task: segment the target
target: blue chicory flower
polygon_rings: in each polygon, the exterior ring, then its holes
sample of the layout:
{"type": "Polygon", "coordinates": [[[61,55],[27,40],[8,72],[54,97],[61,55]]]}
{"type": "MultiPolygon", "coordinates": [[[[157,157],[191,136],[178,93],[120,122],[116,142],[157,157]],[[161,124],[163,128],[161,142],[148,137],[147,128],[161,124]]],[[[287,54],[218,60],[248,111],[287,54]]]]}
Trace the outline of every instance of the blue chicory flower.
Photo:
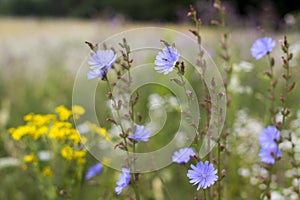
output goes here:
{"type": "Polygon", "coordinates": [[[282,152],[283,151],[279,149],[277,142],[279,142],[280,138],[280,132],[276,127],[272,126],[269,126],[263,130],[262,133],[259,138],[259,142],[261,147],[261,149],[259,153],[259,156],[261,160],[261,162],[268,164],[274,164],[275,162],[275,158],[277,158],[281,157],[282,152]]]}
{"type": "Polygon", "coordinates": [[[282,150],[278,148],[277,144],[272,144],[274,145],[267,147],[269,148],[262,148],[259,153],[259,154],[261,161],[262,162],[268,164],[274,164],[275,162],[275,158],[280,158],[282,154],[282,150]]]}
{"type": "Polygon", "coordinates": [[[97,50],[97,52],[92,52],[93,54],[88,63],[90,66],[90,70],[87,75],[88,76],[88,80],[95,78],[103,78],[104,76],[112,66],[116,60],[117,56],[112,50],[97,50]]]}
{"type": "Polygon", "coordinates": [[[263,130],[262,133],[259,138],[259,141],[262,148],[268,148],[273,145],[276,145],[277,143],[280,139],[280,132],[276,127],[272,126],[269,126],[263,130]]]}
{"type": "Polygon", "coordinates": [[[141,141],[146,142],[148,141],[151,134],[151,131],[143,126],[144,125],[137,125],[136,123],[135,128],[135,130],[133,134],[133,135],[127,137],[136,141],[141,141]]]}
{"type": "Polygon", "coordinates": [[[172,162],[179,163],[179,164],[183,163],[187,163],[190,159],[190,156],[194,156],[195,154],[194,150],[190,148],[182,148],[178,150],[174,152],[174,153],[172,157],[172,162]]]}
{"type": "Polygon", "coordinates": [[[217,171],[212,164],[207,161],[206,160],[204,164],[202,161],[198,162],[196,166],[192,165],[190,165],[192,169],[193,170],[188,170],[187,176],[190,180],[190,184],[191,183],[194,185],[199,184],[197,188],[198,191],[201,188],[205,189],[209,187],[215,183],[218,180],[217,171]]]}
{"type": "Polygon", "coordinates": [[[98,163],[94,165],[89,168],[87,173],[85,177],[85,179],[89,179],[95,176],[101,172],[103,167],[101,163],[98,163]]]}
{"type": "Polygon", "coordinates": [[[105,70],[101,69],[93,69],[95,70],[90,70],[87,75],[88,76],[88,80],[95,78],[102,78],[107,74],[108,70],[104,69],[105,70]]]}
{"type": "Polygon", "coordinates": [[[260,38],[255,41],[251,48],[251,53],[253,57],[257,60],[258,60],[264,56],[272,51],[276,44],[276,43],[272,38],[268,37],[263,37],[265,38],[260,38]]]}
{"type": "Polygon", "coordinates": [[[171,46],[168,46],[163,49],[161,53],[160,51],[156,57],[155,64],[155,70],[159,72],[160,73],[167,74],[173,70],[180,56],[175,48],[171,46]]]}
{"type": "Polygon", "coordinates": [[[126,168],[122,168],[122,173],[120,174],[118,182],[116,183],[117,185],[115,189],[115,192],[119,195],[122,191],[123,189],[127,187],[130,182],[130,170],[126,168]]]}

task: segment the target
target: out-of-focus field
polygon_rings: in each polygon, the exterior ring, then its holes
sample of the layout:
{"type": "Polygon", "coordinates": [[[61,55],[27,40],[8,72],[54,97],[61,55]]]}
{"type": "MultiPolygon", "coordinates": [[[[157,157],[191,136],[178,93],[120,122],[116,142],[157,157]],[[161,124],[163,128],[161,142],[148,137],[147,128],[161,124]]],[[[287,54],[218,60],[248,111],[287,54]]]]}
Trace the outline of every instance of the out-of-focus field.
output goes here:
{"type": "MultiPolygon", "coordinates": [[[[151,26],[155,26],[173,29],[192,36],[187,30],[193,27],[187,24],[180,25],[174,24],[135,24],[125,23],[115,20],[106,22],[97,20],[90,21],[61,19],[43,19],[27,18],[23,19],[9,18],[0,18],[0,129],[1,133],[0,142],[0,157],[18,157],[18,153],[8,135],[6,129],[23,124],[23,116],[29,112],[42,113],[52,113],[55,107],[62,104],[70,107],[72,103],[72,90],[76,72],[89,53],[89,49],[83,41],[100,42],[108,37],[129,29],[151,26]]],[[[230,157],[226,158],[227,177],[225,181],[224,199],[257,199],[260,193],[258,184],[259,170],[257,153],[258,149],[257,136],[263,127],[260,119],[264,113],[263,96],[268,86],[261,73],[268,68],[264,60],[256,61],[251,57],[250,50],[251,45],[261,34],[253,28],[242,28],[238,30],[230,30],[230,49],[232,57],[231,61],[235,67],[234,77],[235,81],[231,87],[232,97],[232,106],[227,115],[229,122],[232,126],[230,130],[233,136],[229,142],[231,152],[230,157]],[[254,63],[250,71],[239,70],[242,61],[250,61],[254,63]]],[[[142,192],[146,199],[192,199],[196,191],[188,182],[186,175],[180,171],[182,166],[172,165],[160,171],[143,176],[142,192]]],[[[7,167],[0,160],[0,199],[38,199],[40,194],[36,194],[35,181],[19,168],[7,167]]],[[[113,191],[117,176],[111,175],[115,171],[111,169],[106,169],[104,173],[96,179],[101,183],[97,185],[89,185],[84,183],[81,199],[117,199],[113,191]]],[[[221,30],[205,26],[202,31],[204,46],[217,64],[222,68],[222,62],[219,57],[219,45],[221,30]]],[[[300,33],[289,32],[288,37],[298,55],[295,55],[293,74],[296,81],[300,80],[300,33]]],[[[300,96],[298,85],[293,94],[293,98],[289,99],[290,104],[293,108],[293,117],[296,121],[297,114],[300,110],[299,100],[300,96]]],[[[277,47],[273,54],[277,61],[276,69],[280,70],[279,42],[277,47]]],[[[283,33],[267,33],[277,41],[283,38],[283,33]]]]}

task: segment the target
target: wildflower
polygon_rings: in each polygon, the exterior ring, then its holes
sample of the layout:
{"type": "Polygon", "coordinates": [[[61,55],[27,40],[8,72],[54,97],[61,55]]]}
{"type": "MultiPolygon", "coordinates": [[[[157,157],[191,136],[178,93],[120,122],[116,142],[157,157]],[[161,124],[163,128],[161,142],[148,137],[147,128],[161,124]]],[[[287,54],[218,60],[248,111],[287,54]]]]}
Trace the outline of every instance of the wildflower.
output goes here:
{"type": "Polygon", "coordinates": [[[200,161],[196,166],[192,165],[191,166],[192,170],[188,170],[187,176],[190,180],[190,184],[191,183],[194,185],[199,184],[197,190],[198,190],[201,188],[206,189],[206,188],[211,186],[212,185],[218,180],[218,176],[216,175],[217,171],[214,167],[213,164],[211,164],[207,161],[204,163],[200,161]]]}
{"type": "Polygon", "coordinates": [[[105,138],[105,140],[110,141],[111,139],[110,135],[106,135],[105,138]]]}
{"type": "Polygon", "coordinates": [[[53,156],[53,152],[46,150],[42,150],[38,152],[38,156],[39,160],[44,161],[49,161],[52,157],[53,159],[54,154],[53,156]]]}
{"type": "Polygon", "coordinates": [[[115,192],[119,195],[122,191],[123,189],[127,187],[130,182],[130,170],[125,168],[122,168],[122,173],[120,174],[118,182],[116,183],[117,185],[116,189],[115,187],[115,192]]]}
{"type": "Polygon", "coordinates": [[[95,78],[102,78],[107,74],[108,70],[104,69],[106,70],[98,69],[93,69],[95,70],[90,70],[87,75],[88,76],[88,80],[95,78]]]}
{"type": "Polygon", "coordinates": [[[73,158],[76,159],[82,158],[85,157],[86,153],[86,151],[84,150],[76,150],[74,151],[73,152],[73,158]]]}
{"type": "Polygon", "coordinates": [[[101,172],[103,167],[101,163],[98,163],[94,165],[89,168],[87,173],[85,177],[85,179],[89,179],[95,176],[101,172]]]}
{"type": "Polygon", "coordinates": [[[255,41],[251,48],[251,53],[253,57],[257,60],[258,60],[264,56],[272,51],[276,44],[274,40],[272,38],[268,37],[263,37],[265,38],[260,38],[255,41]]]}
{"type": "Polygon", "coordinates": [[[44,115],[38,114],[36,114],[32,116],[31,122],[37,126],[48,126],[49,124],[50,123],[56,119],[55,115],[49,114],[44,115]]]}
{"type": "Polygon", "coordinates": [[[80,106],[76,105],[75,105],[73,106],[72,107],[72,112],[75,119],[79,119],[80,115],[83,115],[85,112],[84,108],[80,106]]]}
{"type": "Polygon", "coordinates": [[[168,46],[163,49],[161,53],[160,51],[156,57],[155,64],[155,70],[159,72],[160,73],[167,74],[173,70],[180,56],[175,48],[171,46],[168,46]]]}
{"type": "Polygon", "coordinates": [[[263,130],[262,133],[259,138],[259,141],[262,148],[268,148],[273,145],[276,145],[276,141],[277,143],[280,139],[280,132],[276,127],[272,126],[269,126],[263,130]]]}
{"type": "Polygon", "coordinates": [[[29,130],[28,131],[28,126],[20,126],[16,128],[10,128],[8,131],[11,135],[13,139],[17,141],[21,139],[24,136],[28,134],[29,130]]]}
{"type": "Polygon", "coordinates": [[[269,148],[262,148],[259,153],[259,154],[261,161],[262,162],[268,164],[274,164],[275,162],[275,158],[280,158],[282,153],[282,150],[278,149],[278,148],[277,144],[272,144],[274,145],[267,147],[269,148]]]}
{"type": "Polygon", "coordinates": [[[107,132],[108,131],[104,128],[99,127],[95,126],[94,128],[97,133],[102,136],[106,136],[107,132]]]}
{"type": "Polygon", "coordinates": [[[45,176],[47,176],[52,177],[53,175],[53,173],[50,167],[48,166],[47,166],[43,168],[42,174],[45,176]]]}
{"type": "Polygon", "coordinates": [[[70,133],[68,137],[69,140],[73,141],[74,144],[79,144],[79,143],[84,141],[85,139],[85,137],[83,136],[81,137],[78,133],[76,129],[70,129],[70,133]]]}
{"type": "MultiPolygon", "coordinates": [[[[52,126],[50,130],[49,131],[48,136],[49,138],[59,140],[66,139],[67,137],[68,136],[72,134],[73,135],[78,135],[77,131],[72,128],[72,124],[68,122],[55,122],[52,126]],[[76,133],[71,133],[74,132],[76,133]]],[[[80,138],[79,139],[80,141],[80,138]]]]}
{"type": "Polygon", "coordinates": [[[261,161],[262,162],[268,164],[274,164],[275,162],[275,158],[277,158],[281,157],[282,152],[278,147],[277,141],[278,143],[280,140],[280,132],[276,127],[272,126],[269,126],[263,130],[261,136],[260,134],[259,140],[261,147],[259,154],[261,161]]]}
{"type": "Polygon", "coordinates": [[[181,163],[186,163],[190,160],[190,156],[194,156],[195,154],[194,150],[190,148],[182,148],[177,151],[175,151],[172,157],[172,162],[175,162],[180,164],[181,163]]]}
{"type": "Polygon", "coordinates": [[[105,76],[108,71],[116,60],[117,56],[112,50],[97,50],[97,52],[93,52],[93,56],[91,58],[88,63],[90,66],[90,70],[87,75],[88,76],[88,80],[99,77],[101,78],[105,76]]]}
{"type": "Polygon", "coordinates": [[[27,155],[25,156],[24,156],[23,160],[27,163],[31,163],[35,161],[35,159],[36,159],[34,155],[27,155]]]}
{"type": "Polygon", "coordinates": [[[28,114],[23,117],[24,121],[31,121],[33,119],[34,113],[33,114],[32,112],[28,114]]]}
{"type": "Polygon", "coordinates": [[[62,148],[61,153],[62,157],[68,160],[72,160],[73,158],[73,150],[70,146],[66,146],[62,148]]]}
{"type": "Polygon", "coordinates": [[[132,136],[127,137],[136,141],[141,141],[146,142],[148,141],[151,134],[151,131],[147,129],[142,125],[137,125],[136,123],[135,128],[135,130],[132,136]]]}
{"type": "Polygon", "coordinates": [[[109,165],[111,163],[111,159],[106,157],[103,157],[101,161],[102,164],[103,162],[103,165],[109,165]]]}
{"type": "Polygon", "coordinates": [[[59,115],[60,120],[61,120],[63,121],[68,119],[72,114],[73,113],[64,106],[62,105],[60,106],[59,106],[55,108],[55,112],[59,115]]]}
{"type": "Polygon", "coordinates": [[[42,135],[46,135],[48,132],[48,127],[47,126],[43,126],[39,128],[38,128],[33,135],[34,140],[35,140],[39,139],[42,135]]]}

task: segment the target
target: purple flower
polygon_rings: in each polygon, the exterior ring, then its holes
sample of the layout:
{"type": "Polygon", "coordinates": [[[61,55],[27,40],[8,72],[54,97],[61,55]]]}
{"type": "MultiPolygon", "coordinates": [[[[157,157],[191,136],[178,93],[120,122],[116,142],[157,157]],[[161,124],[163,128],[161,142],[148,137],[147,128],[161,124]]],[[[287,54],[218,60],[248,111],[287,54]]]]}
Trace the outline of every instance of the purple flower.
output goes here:
{"type": "Polygon", "coordinates": [[[136,141],[141,141],[146,142],[148,141],[151,134],[151,131],[147,129],[142,125],[137,125],[137,123],[135,126],[135,130],[133,134],[133,135],[127,137],[136,141]]]}
{"type": "Polygon", "coordinates": [[[93,69],[95,70],[90,70],[87,75],[88,76],[88,80],[95,78],[102,78],[106,75],[108,70],[104,69],[105,70],[101,69],[93,69]]]}
{"type": "Polygon", "coordinates": [[[211,164],[207,161],[204,163],[200,161],[196,166],[192,165],[190,165],[192,169],[193,170],[188,170],[187,176],[190,180],[190,184],[191,183],[194,185],[199,184],[197,188],[198,191],[201,188],[205,189],[209,187],[215,183],[218,180],[217,171],[214,167],[213,164],[211,164]]]}
{"type": "Polygon", "coordinates": [[[179,163],[179,164],[183,163],[187,163],[190,159],[190,156],[194,156],[195,154],[194,150],[190,148],[182,148],[178,150],[174,152],[174,153],[172,157],[172,162],[179,163]]]}
{"type": "Polygon", "coordinates": [[[262,162],[268,164],[274,164],[275,162],[275,158],[280,158],[282,153],[282,150],[278,148],[277,144],[272,144],[274,145],[267,147],[269,148],[262,148],[259,153],[259,154],[261,161],[262,162]]]}
{"type": "Polygon", "coordinates": [[[251,53],[253,57],[257,60],[258,60],[264,56],[272,51],[276,44],[276,43],[272,38],[268,37],[263,37],[265,38],[260,38],[255,41],[251,48],[251,53]]]}
{"type": "Polygon", "coordinates": [[[263,130],[262,133],[259,138],[259,141],[262,148],[269,148],[270,146],[277,145],[277,143],[280,139],[280,132],[276,127],[272,126],[269,126],[263,130]]]}
{"type": "Polygon", "coordinates": [[[93,52],[93,54],[88,63],[90,66],[90,70],[87,75],[88,76],[88,80],[95,78],[102,78],[108,71],[116,60],[117,56],[112,50],[97,50],[97,52],[93,52]]]}
{"type": "Polygon", "coordinates": [[[93,177],[94,176],[95,176],[101,172],[103,167],[101,163],[98,163],[94,165],[89,168],[87,173],[85,177],[85,179],[89,179],[93,177]]]}
{"type": "Polygon", "coordinates": [[[173,70],[180,56],[175,48],[171,46],[168,46],[163,49],[161,53],[160,51],[156,57],[155,64],[155,70],[156,70],[160,73],[167,74],[173,70]]]}
{"type": "Polygon", "coordinates": [[[130,182],[130,170],[125,168],[122,168],[122,173],[120,174],[118,182],[116,183],[117,185],[115,189],[115,192],[119,195],[122,191],[123,189],[127,187],[130,182]]]}
{"type": "Polygon", "coordinates": [[[281,157],[282,151],[278,147],[277,141],[278,143],[280,139],[280,132],[276,127],[272,126],[269,126],[263,130],[262,133],[259,138],[259,142],[261,146],[261,150],[260,150],[259,154],[261,161],[262,162],[268,164],[274,164],[275,162],[275,158],[277,158],[281,157]]]}

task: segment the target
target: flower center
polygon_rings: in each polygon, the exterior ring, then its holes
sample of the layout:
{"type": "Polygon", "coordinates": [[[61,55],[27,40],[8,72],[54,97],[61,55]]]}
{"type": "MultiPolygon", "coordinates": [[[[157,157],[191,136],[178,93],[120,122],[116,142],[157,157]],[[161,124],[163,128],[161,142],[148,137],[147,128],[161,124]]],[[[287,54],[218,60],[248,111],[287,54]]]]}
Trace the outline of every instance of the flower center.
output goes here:
{"type": "Polygon", "coordinates": [[[203,179],[204,177],[204,180],[207,176],[207,174],[206,173],[202,173],[201,175],[203,179]]]}

